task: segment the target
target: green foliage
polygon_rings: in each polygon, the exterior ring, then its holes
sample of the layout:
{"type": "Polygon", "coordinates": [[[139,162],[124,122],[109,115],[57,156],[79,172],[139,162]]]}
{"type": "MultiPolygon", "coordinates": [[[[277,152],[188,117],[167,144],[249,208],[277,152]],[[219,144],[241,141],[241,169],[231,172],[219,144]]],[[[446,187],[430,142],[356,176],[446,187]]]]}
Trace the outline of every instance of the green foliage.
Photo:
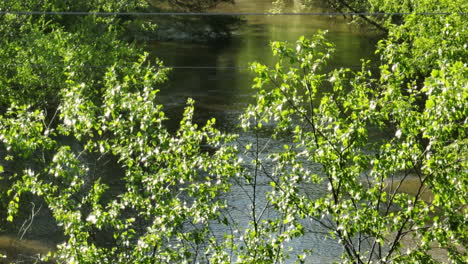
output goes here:
{"type": "MultiPolygon", "coordinates": [[[[393,26],[403,24],[407,22],[406,13],[413,13],[417,19],[415,25],[416,29],[425,23],[417,23],[419,19],[435,21],[445,17],[444,13],[466,13],[468,5],[465,0],[444,0],[440,1],[432,0],[326,0],[322,1],[312,0],[299,0],[300,5],[313,8],[322,7],[333,10],[335,12],[343,13],[343,16],[353,22],[363,23],[371,26],[387,34],[393,26]],[[382,13],[387,15],[368,16],[364,14],[350,15],[344,15],[347,13],[382,13]]],[[[275,0],[275,4],[284,5],[285,0],[275,0]]]]}
{"type": "MultiPolygon", "coordinates": [[[[390,33],[378,46],[382,64],[376,77],[363,61],[362,70],[339,69],[327,73],[324,67],[335,49],[322,32],[309,39],[302,37],[294,45],[274,41],[271,48],[278,61],[273,67],[254,62],[256,101],[242,116],[241,125],[254,139],[245,146],[244,161],[238,157],[236,136],[217,131],[214,118],[203,125],[193,123],[194,102],[189,99],[177,131],[170,133],[164,124],[167,118],[158,100],[158,88],[166,79],[167,71],[161,62],[150,60],[143,50],[121,39],[128,18],[84,16],[70,19],[64,17],[1,15],[0,94],[0,229],[23,218],[21,213],[31,200],[45,205],[64,236],[52,256],[58,263],[281,263],[291,257],[287,245],[292,240],[299,240],[310,232],[326,232],[344,247],[342,262],[430,263],[439,261],[466,262],[467,133],[468,89],[465,44],[467,23],[462,14],[439,16],[408,15],[400,20],[393,18],[384,24],[390,33]],[[233,182],[239,183],[250,199],[247,223],[238,223],[230,217],[229,200],[225,199],[233,182]],[[441,260],[430,251],[436,248],[444,249],[448,256],[441,260]],[[417,181],[413,194],[403,192],[409,180],[417,181]],[[111,176],[105,170],[105,162],[118,170],[111,176]],[[327,187],[327,193],[312,192],[327,187]],[[312,230],[305,222],[313,222],[312,230]]],[[[76,2],[43,1],[41,6],[35,1],[2,1],[1,5],[13,10],[133,11],[147,6],[145,2],[112,1],[76,2]]],[[[455,11],[466,7],[462,1],[427,1],[422,6],[406,0],[396,11],[393,1],[355,1],[371,10],[389,12],[412,12],[455,11]]],[[[295,259],[300,263],[315,249],[311,245],[295,259]]]]}
{"type": "MultiPolygon", "coordinates": [[[[119,40],[123,27],[123,21],[115,16],[98,17],[94,16],[72,16],[63,20],[58,16],[33,16],[9,14],[0,17],[0,31],[4,37],[0,41],[3,51],[0,56],[0,69],[1,73],[0,83],[3,93],[8,95],[0,99],[0,109],[4,110],[13,103],[18,104],[29,104],[53,109],[58,103],[57,91],[61,89],[67,78],[64,69],[69,67],[80,81],[94,82],[95,88],[102,87],[102,84],[96,83],[104,74],[108,65],[118,64],[125,67],[128,61],[135,61],[142,52],[134,46],[119,40]]],[[[37,1],[27,1],[20,5],[18,1],[7,1],[0,6],[9,6],[8,11],[48,10],[95,11],[125,11],[122,3],[107,1],[102,10],[97,8],[87,1],[79,1],[62,9],[63,1],[46,1],[41,8],[34,7],[37,1]]],[[[136,8],[136,3],[126,7],[128,8],[136,8]]]]}
{"type": "MultiPolygon", "coordinates": [[[[0,148],[2,173],[0,194],[2,217],[11,222],[22,221],[21,212],[30,201],[45,204],[56,222],[63,233],[63,240],[51,257],[61,263],[161,263],[206,260],[209,256],[201,253],[211,251],[211,245],[203,242],[211,238],[213,247],[216,243],[208,225],[216,221],[225,203],[217,197],[229,190],[229,178],[239,170],[232,136],[216,130],[214,118],[203,125],[193,123],[193,101],[189,100],[176,134],[172,134],[164,127],[165,115],[157,97],[158,88],[166,79],[167,70],[160,61],[153,62],[137,45],[121,41],[125,21],[115,17],[82,16],[69,20],[62,17],[6,15],[1,17],[0,30],[6,37],[1,40],[0,115],[0,148]],[[122,173],[116,180],[101,172],[109,162],[122,173]]],[[[112,1],[101,4],[81,1],[63,7],[64,1],[48,1],[37,7],[34,2],[3,1],[2,6],[9,6],[9,10],[108,11],[138,11],[140,2],[112,1]]]]}
{"type": "Polygon", "coordinates": [[[58,260],[68,263],[106,263],[111,260],[125,263],[166,262],[197,258],[193,249],[180,243],[200,244],[208,234],[206,226],[209,220],[217,219],[219,209],[223,207],[223,202],[214,198],[229,189],[228,176],[237,171],[232,148],[225,144],[232,139],[213,128],[214,120],[199,129],[191,122],[194,104],[190,100],[179,129],[175,136],[170,135],[161,124],[165,117],[160,105],[155,104],[156,91],[151,88],[163,73],[155,74],[153,69],[136,64],[132,71],[135,77],[142,77],[140,90],[127,83],[132,78],[128,76],[119,77],[111,68],[107,76],[107,90],[102,107],[91,112],[89,99],[76,97],[84,93],[65,93],[60,108],[60,125],[56,128],[44,127],[44,114],[38,111],[32,112],[25,108],[11,109],[2,118],[0,127],[2,142],[8,153],[17,164],[21,158],[27,167],[21,174],[9,175],[8,180],[13,183],[7,194],[11,197],[8,220],[12,221],[19,208],[22,193],[31,193],[44,199],[58,224],[62,226],[68,241],[60,245],[54,257],[58,260]],[[124,179],[126,190],[113,197],[104,199],[109,188],[101,177],[93,174],[88,162],[93,154],[98,155],[97,160],[114,155],[125,172],[124,179]],[[90,234],[94,232],[109,232],[114,238],[113,246],[100,247],[90,234]],[[85,146],[81,151],[74,150],[62,141],[54,139],[59,135],[71,136],[85,146]],[[215,153],[210,154],[200,149],[203,141],[219,148],[215,153]],[[29,129],[24,129],[25,121],[29,129]],[[168,242],[173,239],[180,242],[168,242]]]}
{"type": "Polygon", "coordinates": [[[333,49],[324,39],[323,34],[317,34],[312,41],[302,38],[293,46],[279,42],[272,42],[273,53],[279,59],[273,68],[255,62],[251,68],[257,74],[253,87],[258,90],[255,104],[249,107],[242,120],[245,130],[269,132],[274,140],[286,132],[293,138],[282,150],[272,151],[267,158],[257,163],[271,163],[272,168],[263,171],[270,180],[272,189],[266,197],[288,225],[285,230],[297,230],[305,220],[312,220],[328,230],[344,247],[343,261],[350,263],[376,261],[407,263],[441,261],[429,252],[434,248],[443,248],[451,261],[462,263],[466,261],[466,202],[467,186],[466,177],[467,86],[466,51],[462,51],[457,37],[465,34],[466,24],[457,13],[443,18],[428,19],[416,29],[408,30],[408,35],[399,34],[409,25],[413,25],[414,17],[409,15],[406,23],[391,30],[389,38],[381,42],[382,62],[380,78],[375,80],[364,62],[361,71],[354,72],[346,68],[325,73],[321,70],[333,49]],[[318,197],[310,193],[311,186],[322,183],[328,186],[329,193],[318,197]],[[437,42],[445,33],[454,34],[452,41],[443,41],[439,51],[429,48],[431,41],[437,42]],[[419,181],[412,196],[400,192],[409,180],[419,181]],[[459,24],[447,31],[447,23],[437,27],[430,24],[439,19],[459,24]],[[411,43],[421,43],[405,53],[401,49],[411,43]],[[425,187],[431,190],[434,199],[424,197],[425,187]],[[310,171],[311,164],[320,165],[320,170],[314,173],[310,171]],[[323,86],[331,88],[328,92],[320,91],[323,86]],[[393,183],[397,183],[396,188],[388,188],[393,183]],[[408,242],[409,236],[417,242],[408,242]]]}

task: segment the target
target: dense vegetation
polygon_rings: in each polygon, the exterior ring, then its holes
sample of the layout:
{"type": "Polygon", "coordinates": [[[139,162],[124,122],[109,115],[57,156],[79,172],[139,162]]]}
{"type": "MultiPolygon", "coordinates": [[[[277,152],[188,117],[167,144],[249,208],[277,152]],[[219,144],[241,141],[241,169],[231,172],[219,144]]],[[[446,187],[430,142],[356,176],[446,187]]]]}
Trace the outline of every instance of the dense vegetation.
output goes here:
{"type": "MultiPolygon", "coordinates": [[[[124,263],[138,263],[152,261],[165,262],[192,258],[193,251],[186,243],[203,244],[208,220],[216,219],[218,209],[223,202],[211,199],[228,188],[228,176],[236,168],[234,148],[226,144],[232,139],[213,128],[214,120],[201,127],[191,123],[193,108],[190,100],[177,134],[170,134],[163,125],[165,116],[156,100],[159,85],[165,80],[167,71],[159,61],[149,61],[143,50],[122,40],[128,19],[114,16],[76,16],[71,18],[58,16],[27,16],[8,14],[1,16],[2,48],[1,59],[1,116],[0,129],[2,165],[1,204],[2,226],[13,226],[4,220],[13,221],[19,229],[23,221],[33,217],[26,212],[33,201],[33,210],[44,203],[59,227],[50,233],[63,233],[64,241],[53,256],[56,261],[68,263],[108,263],[112,260],[124,263]],[[117,179],[102,176],[105,164],[110,162],[121,169],[117,179]],[[201,149],[201,145],[217,147],[217,151],[211,154],[201,149]],[[115,189],[115,182],[120,182],[125,188],[115,189]],[[192,222],[194,228],[182,228],[192,222]]],[[[12,10],[45,10],[126,11],[145,10],[145,2],[112,1],[96,2],[83,1],[63,6],[63,1],[46,1],[39,9],[32,2],[9,1],[0,4],[12,10]]]]}
{"type": "MultiPolygon", "coordinates": [[[[458,263],[466,262],[466,159],[467,72],[466,67],[466,20],[459,14],[440,16],[422,16],[414,14],[405,16],[402,24],[385,24],[389,31],[388,36],[379,43],[378,51],[381,56],[380,72],[374,78],[364,62],[362,71],[339,70],[324,74],[320,69],[334,49],[319,36],[311,42],[303,38],[293,47],[274,42],[273,49],[280,59],[276,67],[269,68],[260,64],[253,64],[258,76],[255,87],[259,89],[256,103],[248,112],[249,126],[258,130],[267,125],[274,125],[273,137],[292,128],[293,141],[285,146],[285,150],[272,154],[271,158],[277,165],[265,172],[272,180],[271,201],[289,222],[289,229],[302,235],[304,220],[312,219],[326,229],[344,246],[344,261],[352,263],[364,263],[370,260],[401,263],[425,263],[451,260],[458,263]],[[325,182],[331,192],[324,197],[315,197],[307,193],[308,186],[325,182]],[[418,183],[412,195],[402,194],[406,184],[414,181],[418,183]],[[448,259],[435,256],[431,250],[439,247],[447,249],[448,259]],[[309,170],[310,162],[321,164],[322,168],[317,177],[309,170]],[[368,135],[376,131],[381,138],[373,143],[368,135]],[[320,92],[324,85],[331,88],[332,92],[320,92]]],[[[448,2],[431,6],[429,2],[415,12],[445,12],[456,10],[462,3],[448,2]]]]}
{"type": "MultiPolygon", "coordinates": [[[[167,72],[161,61],[151,61],[141,48],[125,40],[132,18],[115,16],[66,16],[2,14],[0,18],[0,95],[0,229],[23,229],[22,222],[35,224],[31,212],[42,203],[58,226],[49,232],[60,233],[62,239],[50,258],[60,263],[232,263],[279,263],[291,258],[300,262],[313,252],[313,244],[298,256],[290,256],[286,247],[291,239],[299,239],[309,232],[326,232],[343,246],[342,263],[396,263],[467,262],[467,144],[468,80],[466,44],[467,35],[466,2],[460,1],[405,1],[353,1],[365,10],[384,12],[410,12],[415,14],[377,21],[388,33],[377,47],[381,65],[378,72],[372,72],[364,61],[361,70],[339,69],[327,73],[324,66],[333,53],[334,46],[327,42],[325,33],[319,33],[310,39],[302,38],[293,44],[273,41],[272,49],[278,61],[273,68],[254,62],[256,101],[241,117],[240,124],[255,140],[246,146],[236,145],[235,136],[216,130],[214,119],[200,126],[193,122],[193,101],[189,99],[178,130],[172,134],[165,126],[166,117],[158,100],[158,89],[165,80],[167,72]],[[251,194],[250,222],[243,224],[230,217],[228,200],[223,199],[233,184],[239,184],[251,194]],[[271,137],[273,143],[282,138],[283,149],[276,151],[259,138],[271,137]],[[309,191],[316,185],[328,188],[327,195],[315,195],[309,191]],[[405,183],[416,181],[415,193],[403,193],[405,183]],[[118,175],[106,176],[106,163],[118,168],[118,175]],[[275,212],[267,215],[260,200],[266,200],[268,209],[275,212]],[[444,15],[417,15],[426,12],[449,12],[444,15]],[[260,191],[260,181],[267,178],[269,185],[260,191]],[[434,254],[435,249],[441,249],[443,254],[434,254]],[[377,139],[371,140],[370,134],[377,134],[377,139]],[[212,230],[226,230],[224,235],[212,230]]],[[[150,7],[146,1],[42,1],[5,1],[0,1],[0,9],[17,10],[143,11],[150,7]]],[[[154,27],[149,23],[140,25],[142,30],[154,27]]],[[[5,256],[12,261],[19,256],[5,256]]]]}

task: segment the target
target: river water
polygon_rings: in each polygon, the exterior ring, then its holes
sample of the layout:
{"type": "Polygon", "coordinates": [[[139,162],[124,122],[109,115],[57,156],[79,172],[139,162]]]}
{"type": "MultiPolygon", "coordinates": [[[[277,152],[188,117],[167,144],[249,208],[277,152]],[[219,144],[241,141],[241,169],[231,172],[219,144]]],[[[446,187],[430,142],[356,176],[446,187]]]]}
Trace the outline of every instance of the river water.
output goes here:
{"type": "MultiPolygon", "coordinates": [[[[249,63],[256,61],[269,65],[274,62],[269,45],[271,41],[285,41],[294,42],[301,36],[311,36],[319,30],[328,30],[328,39],[336,45],[336,52],[329,63],[328,67],[360,67],[360,59],[375,59],[374,50],[379,36],[351,26],[342,18],[322,16],[246,16],[244,25],[237,29],[230,40],[221,43],[205,44],[198,44],[178,42],[163,42],[157,41],[146,43],[151,55],[162,60],[166,66],[173,67],[168,83],[161,87],[160,98],[171,121],[167,124],[175,129],[187,98],[190,97],[196,100],[196,118],[200,121],[212,117],[216,117],[218,127],[224,131],[237,132],[238,116],[252,100],[253,91],[251,87],[253,76],[248,69],[249,63]]],[[[302,238],[292,241],[287,245],[293,248],[291,255],[301,254],[302,249],[313,249],[313,254],[306,259],[306,263],[330,263],[339,259],[342,251],[341,245],[319,233],[323,230],[312,223],[304,223],[309,232],[302,238]]],[[[250,186],[234,186],[232,190],[226,197],[232,210],[230,214],[233,220],[241,226],[247,226],[249,221],[250,203],[249,196],[250,186]]],[[[270,0],[236,0],[236,5],[225,5],[211,11],[216,12],[252,13],[269,12],[273,7],[270,0]]],[[[34,230],[32,238],[47,242],[49,237],[51,245],[57,241],[50,232],[55,227],[54,223],[42,222],[39,229],[34,230]]],[[[257,190],[260,198],[268,190],[268,180],[261,178],[257,190]]],[[[308,190],[315,196],[321,195],[327,190],[319,186],[308,190]]],[[[246,143],[254,140],[253,135],[241,134],[240,141],[246,143]]],[[[114,175],[122,174],[119,169],[108,168],[106,173],[114,175]]],[[[258,208],[266,206],[265,197],[257,200],[258,208]]],[[[275,217],[275,212],[266,210],[263,217],[275,217]]],[[[222,226],[214,227],[219,235],[225,232],[222,226]]],[[[285,12],[295,12],[295,7],[286,7],[285,12]]],[[[269,142],[267,138],[259,138],[264,143],[269,142]]],[[[270,142],[270,150],[276,146],[270,142]]],[[[49,219],[46,215],[43,219],[49,219]]]]}
{"type": "MultiPolygon", "coordinates": [[[[219,128],[226,131],[237,132],[238,116],[251,100],[254,92],[251,88],[253,76],[248,69],[249,63],[256,61],[270,66],[275,62],[268,44],[272,41],[286,41],[294,43],[300,36],[310,36],[321,30],[328,30],[328,38],[336,47],[336,51],[328,65],[331,68],[343,67],[360,68],[360,59],[375,59],[374,51],[379,35],[351,26],[342,18],[322,16],[297,16],[245,16],[246,23],[233,33],[232,39],[226,42],[213,44],[202,44],[159,42],[149,43],[152,55],[161,59],[166,65],[174,68],[169,78],[167,85],[161,88],[160,97],[165,106],[166,112],[173,121],[169,123],[175,128],[187,98],[190,97],[196,99],[196,113],[199,121],[215,116],[219,128]]],[[[294,255],[301,254],[303,249],[312,249],[312,254],[306,259],[306,263],[330,263],[338,260],[342,253],[342,246],[320,233],[325,231],[315,223],[304,221],[307,233],[299,239],[290,241],[287,245],[293,249],[290,253],[292,258],[285,263],[294,263],[294,255]]],[[[230,216],[240,227],[247,226],[251,219],[251,200],[253,189],[247,184],[241,186],[235,185],[226,198],[230,207],[230,216]]],[[[270,0],[237,0],[235,5],[228,5],[217,8],[212,12],[258,13],[269,12],[273,7],[270,0]]],[[[257,206],[261,212],[267,205],[265,194],[270,189],[267,177],[260,176],[257,188],[257,206]]],[[[325,186],[309,186],[307,191],[313,196],[318,197],[326,192],[325,186]]],[[[267,138],[260,138],[261,145],[270,143],[266,148],[272,150],[284,144],[273,143],[267,138]]],[[[256,138],[252,135],[241,133],[239,141],[243,143],[250,143],[256,138]]],[[[276,213],[272,210],[264,210],[263,219],[276,217],[276,213]]],[[[221,226],[217,226],[215,233],[223,234],[226,230],[221,226]]],[[[284,12],[298,11],[291,5],[284,12]]],[[[308,12],[317,12],[324,11],[316,9],[308,12]]]]}
{"type": "MultiPolygon", "coordinates": [[[[226,42],[205,45],[200,44],[165,42],[152,42],[149,47],[153,56],[160,58],[166,66],[174,67],[169,79],[167,86],[161,89],[161,98],[167,109],[174,110],[175,116],[181,112],[180,108],[185,102],[188,96],[196,99],[199,115],[214,116],[220,121],[219,125],[227,129],[231,128],[237,124],[237,118],[231,119],[232,115],[239,112],[245,107],[252,95],[251,87],[253,76],[248,69],[249,64],[256,61],[270,66],[274,62],[269,43],[273,41],[286,41],[294,43],[301,36],[311,36],[319,30],[328,30],[328,38],[336,47],[336,51],[328,66],[332,68],[337,67],[360,67],[361,58],[373,59],[378,36],[372,33],[367,33],[363,30],[351,26],[342,17],[314,16],[245,16],[246,23],[233,33],[232,39],[226,42]]],[[[234,5],[226,5],[215,10],[213,12],[257,13],[270,11],[273,7],[270,0],[236,0],[234,5]]],[[[289,7],[284,12],[293,12],[295,8],[289,7]]],[[[317,12],[316,9],[309,12],[317,12]]]]}

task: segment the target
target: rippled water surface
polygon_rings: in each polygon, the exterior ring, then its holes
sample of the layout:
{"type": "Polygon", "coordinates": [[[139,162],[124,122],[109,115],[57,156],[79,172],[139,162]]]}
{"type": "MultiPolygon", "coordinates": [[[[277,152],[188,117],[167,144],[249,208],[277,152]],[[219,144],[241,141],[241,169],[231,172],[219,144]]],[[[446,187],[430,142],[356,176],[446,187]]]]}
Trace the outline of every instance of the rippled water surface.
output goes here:
{"type": "MultiPolygon", "coordinates": [[[[375,59],[374,48],[379,36],[373,33],[367,33],[363,30],[351,26],[340,17],[316,16],[297,16],[245,16],[246,23],[233,33],[232,39],[226,42],[206,45],[200,44],[165,42],[154,42],[149,45],[152,55],[162,59],[165,65],[174,67],[167,86],[161,88],[161,99],[168,110],[180,108],[189,96],[196,99],[199,112],[205,115],[213,115],[222,119],[221,127],[231,127],[237,122],[229,119],[230,114],[240,112],[250,100],[252,93],[251,87],[252,75],[248,69],[249,64],[256,61],[270,66],[274,61],[269,45],[270,41],[286,41],[294,43],[301,36],[311,36],[319,30],[328,31],[327,37],[336,47],[336,51],[327,67],[360,67],[360,59],[375,59]]],[[[217,12],[253,13],[268,12],[273,8],[270,0],[236,0],[236,5],[226,5],[212,11],[217,12]]],[[[290,7],[284,11],[289,12],[295,11],[294,7],[290,7]]]]}
{"type": "MultiPolygon", "coordinates": [[[[230,41],[211,45],[155,42],[151,44],[152,54],[163,60],[166,65],[174,66],[168,85],[161,88],[161,98],[167,112],[176,120],[187,98],[191,97],[196,99],[198,118],[216,117],[220,128],[229,131],[235,131],[238,116],[251,100],[254,91],[250,89],[253,76],[248,69],[249,63],[256,61],[269,65],[275,63],[269,45],[270,41],[283,41],[294,42],[301,36],[310,36],[321,30],[328,30],[328,38],[336,47],[336,51],[328,66],[332,68],[339,67],[360,67],[360,59],[375,59],[374,48],[379,36],[350,26],[341,18],[322,16],[245,16],[246,23],[233,33],[233,37],[230,41]]],[[[342,252],[341,246],[334,241],[325,237],[321,232],[326,231],[314,223],[305,221],[304,225],[309,232],[303,237],[289,242],[287,246],[293,247],[292,255],[301,253],[301,249],[310,248],[314,251],[305,263],[330,263],[339,259],[342,252]]],[[[250,209],[249,186],[234,186],[232,191],[226,197],[231,207],[231,216],[242,226],[246,226],[250,219],[248,215],[250,209]]],[[[273,8],[270,0],[236,0],[236,4],[232,6],[227,5],[212,11],[219,12],[253,13],[268,12],[273,8]]],[[[264,195],[269,189],[269,180],[261,176],[257,189],[257,207],[262,208],[266,203],[264,195]]],[[[305,186],[311,196],[320,196],[326,192],[325,186],[305,186]]],[[[241,134],[240,143],[249,143],[256,139],[251,135],[241,134]]],[[[275,212],[266,210],[265,217],[275,217],[275,212]]],[[[283,144],[269,143],[269,151],[283,144]]],[[[295,12],[294,7],[290,7],[284,12],[295,12]]],[[[226,232],[221,225],[217,231],[221,233],[226,232]]],[[[265,138],[261,138],[262,144],[269,141],[265,138]]],[[[319,168],[310,168],[316,171],[320,173],[319,168]]]]}
{"type": "MultiPolygon", "coordinates": [[[[169,82],[161,87],[160,98],[170,119],[169,126],[177,127],[177,120],[188,97],[196,99],[197,119],[202,120],[209,117],[216,117],[219,128],[228,131],[236,131],[237,119],[239,115],[251,100],[253,93],[250,87],[253,76],[248,70],[249,63],[256,61],[270,65],[274,62],[269,45],[272,40],[295,42],[301,35],[310,36],[320,30],[327,30],[329,40],[336,45],[336,51],[328,67],[359,67],[361,58],[374,59],[374,48],[379,36],[349,26],[342,18],[332,18],[325,16],[245,16],[246,23],[234,32],[231,40],[214,44],[195,44],[176,42],[152,42],[147,44],[152,56],[160,58],[168,66],[173,66],[169,82]]],[[[292,254],[300,253],[301,249],[312,248],[314,253],[308,258],[306,263],[329,263],[341,256],[341,247],[334,241],[324,237],[319,226],[313,223],[303,222],[309,231],[302,239],[290,241],[288,245],[293,248],[292,254]]],[[[230,214],[241,226],[248,224],[250,207],[249,186],[234,186],[232,191],[226,196],[232,210],[230,214]]],[[[222,6],[211,12],[234,12],[238,13],[269,12],[272,7],[271,0],[236,0],[236,4],[222,6]]],[[[42,242],[55,237],[55,223],[50,222],[50,218],[43,210],[36,223],[30,231],[42,242]]],[[[259,209],[266,204],[265,198],[260,197],[270,188],[267,178],[260,178],[257,190],[259,198],[257,202],[259,209]]],[[[327,190],[321,185],[306,187],[311,196],[322,196],[327,190]]],[[[123,173],[120,169],[107,166],[102,168],[102,173],[116,178],[123,173]]],[[[242,144],[254,141],[253,135],[242,134],[239,140],[242,144]]],[[[265,211],[265,217],[275,217],[275,211],[265,211]]],[[[269,151],[282,144],[270,142],[269,151]]],[[[219,225],[217,231],[221,235],[225,230],[219,225]]],[[[289,7],[285,12],[293,12],[295,7],[289,7]]],[[[264,144],[269,141],[265,138],[260,138],[264,144]]],[[[320,170],[312,166],[311,170],[320,170]]]]}

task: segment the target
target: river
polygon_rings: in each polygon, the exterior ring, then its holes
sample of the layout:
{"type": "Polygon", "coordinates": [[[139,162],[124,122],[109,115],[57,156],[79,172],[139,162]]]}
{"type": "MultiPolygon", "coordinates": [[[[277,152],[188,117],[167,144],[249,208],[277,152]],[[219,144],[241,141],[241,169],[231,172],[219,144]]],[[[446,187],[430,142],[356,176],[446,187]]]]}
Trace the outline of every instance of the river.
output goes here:
{"type": "MultiPolygon", "coordinates": [[[[187,98],[190,97],[196,99],[196,119],[201,122],[210,117],[216,117],[218,128],[230,132],[237,132],[238,116],[251,100],[253,93],[251,87],[253,76],[248,69],[249,63],[256,61],[269,65],[274,61],[269,45],[270,41],[285,41],[294,42],[301,36],[311,36],[319,30],[328,30],[328,39],[336,45],[336,51],[328,66],[332,68],[339,67],[359,67],[361,59],[375,59],[374,50],[379,36],[349,25],[342,17],[315,16],[245,16],[246,22],[232,34],[232,38],[228,41],[209,44],[198,44],[179,42],[168,42],[154,41],[146,43],[151,56],[161,59],[166,66],[174,67],[167,83],[161,87],[160,98],[166,112],[171,120],[168,125],[175,128],[187,98]]],[[[300,254],[302,249],[309,248],[313,249],[313,254],[306,259],[306,263],[328,263],[339,260],[342,250],[339,244],[319,233],[314,233],[313,230],[324,231],[312,223],[304,223],[310,232],[300,239],[291,241],[288,245],[293,248],[291,255],[300,254]]],[[[226,197],[232,209],[231,216],[241,226],[247,226],[249,210],[248,186],[234,186],[232,190],[226,197]]],[[[236,0],[236,5],[224,5],[211,12],[255,13],[268,12],[273,8],[270,0],[236,0]]],[[[52,235],[50,230],[56,230],[55,223],[51,222],[48,214],[43,211],[38,217],[39,226],[31,229],[30,237],[40,240],[48,244],[54,244],[61,236],[56,232],[52,235]]],[[[256,189],[261,194],[265,193],[269,185],[266,180],[256,189]]],[[[309,190],[316,196],[323,194],[326,190],[321,187],[309,190]]],[[[252,135],[241,134],[240,142],[248,142],[253,140],[252,135]]],[[[114,176],[122,173],[114,168],[106,168],[107,173],[114,176]]],[[[258,199],[258,208],[265,206],[265,199],[258,199]]],[[[219,235],[225,231],[222,226],[214,227],[219,235]]],[[[274,217],[274,212],[267,211],[264,217],[274,217]]],[[[287,7],[285,12],[295,12],[294,7],[287,7]]],[[[268,138],[261,138],[261,142],[267,142],[268,138]]]]}
{"type": "MultiPolygon", "coordinates": [[[[286,41],[294,43],[301,36],[310,36],[320,31],[328,31],[327,37],[336,47],[336,52],[327,66],[331,68],[345,67],[360,68],[360,59],[376,59],[374,52],[379,35],[349,25],[347,21],[340,17],[316,16],[296,16],[245,16],[246,23],[234,32],[231,41],[212,44],[200,44],[165,42],[155,42],[148,44],[152,55],[161,59],[166,65],[174,68],[166,86],[161,88],[160,98],[165,106],[166,112],[172,120],[169,125],[176,127],[186,99],[190,97],[196,100],[197,119],[201,122],[207,118],[216,117],[219,129],[231,132],[238,132],[238,116],[251,100],[254,92],[251,88],[253,76],[248,69],[250,63],[255,61],[272,66],[274,59],[269,45],[270,41],[286,41]]],[[[312,254],[306,259],[306,263],[331,263],[338,260],[342,253],[342,248],[336,241],[325,237],[321,232],[327,231],[314,223],[305,221],[307,234],[299,239],[290,241],[287,245],[294,249],[290,252],[292,258],[285,263],[294,263],[294,255],[301,254],[303,249],[312,249],[312,254]]],[[[250,185],[234,186],[226,198],[231,209],[230,216],[240,226],[246,226],[250,220],[250,198],[253,190],[250,185]]],[[[269,12],[273,7],[270,0],[237,0],[235,5],[228,5],[217,8],[212,12],[255,13],[269,12]]],[[[257,208],[264,208],[266,204],[264,194],[270,189],[267,177],[261,176],[257,188],[257,208]]],[[[315,186],[308,189],[312,196],[322,196],[326,191],[325,186],[315,186]]],[[[239,141],[246,144],[256,139],[253,135],[241,133],[239,141]]],[[[266,138],[260,138],[261,144],[270,143],[267,149],[274,150],[275,146],[282,146],[282,144],[273,144],[266,138]]],[[[264,217],[275,217],[275,211],[265,210],[264,217]]],[[[218,225],[215,232],[221,234],[227,231],[218,225]]],[[[292,6],[286,8],[285,12],[297,11],[292,6]]],[[[317,12],[324,11],[316,9],[308,12],[317,12]]]]}
{"type": "MultiPolygon", "coordinates": [[[[349,25],[347,21],[340,17],[316,16],[296,16],[245,16],[246,23],[233,33],[232,39],[226,42],[210,44],[196,44],[176,42],[153,42],[148,45],[152,55],[161,59],[165,65],[174,67],[170,75],[168,84],[161,89],[160,97],[168,110],[179,109],[173,112],[175,118],[181,111],[181,107],[189,96],[196,100],[198,113],[204,116],[215,116],[219,121],[219,125],[227,129],[233,128],[237,123],[236,115],[245,107],[252,95],[251,87],[253,76],[248,70],[249,64],[256,61],[270,66],[274,61],[269,45],[270,41],[286,41],[294,43],[301,36],[311,36],[320,30],[328,32],[328,38],[336,47],[336,51],[327,67],[360,67],[360,60],[364,58],[369,59],[375,59],[375,46],[379,36],[349,25]]],[[[213,10],[213,12],[254,13],[269,12],[272,8],[271,0],[236,0],[234,5],[227,5],[213,10]]],[[[284,12],[292,12],[295,10],[291,7],[284,12]]]]}

